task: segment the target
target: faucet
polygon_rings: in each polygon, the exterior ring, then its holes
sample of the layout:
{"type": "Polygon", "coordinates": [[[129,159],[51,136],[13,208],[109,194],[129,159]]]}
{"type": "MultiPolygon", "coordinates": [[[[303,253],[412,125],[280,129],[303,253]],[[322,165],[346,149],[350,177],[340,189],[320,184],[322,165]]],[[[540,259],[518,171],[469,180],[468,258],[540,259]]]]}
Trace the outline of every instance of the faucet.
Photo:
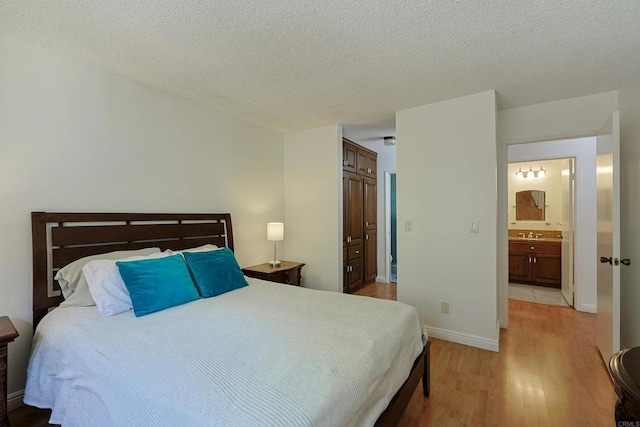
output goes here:
{"type": "Polygon", "coordinates": [[[528,235],[528,238],[533,238],[533,232],[530,231],[528,235]]]}
{"type": "Polygon", "coordinates": [[[542,233],[535,233],[535,237],[536,239],[541,237],[542,235],[542,233]]]}
{"type": "Polygon", "coordinates": [[[525,238],[526,236],[526,234],[524,233],[518,233],[519,237],[525,238]]]}

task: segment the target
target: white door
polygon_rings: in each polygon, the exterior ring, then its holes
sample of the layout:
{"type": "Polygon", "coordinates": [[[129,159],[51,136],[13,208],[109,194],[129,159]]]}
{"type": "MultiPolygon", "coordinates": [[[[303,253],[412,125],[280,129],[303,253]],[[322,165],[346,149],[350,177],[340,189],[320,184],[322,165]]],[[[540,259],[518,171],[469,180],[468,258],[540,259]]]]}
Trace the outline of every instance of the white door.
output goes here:
{"type": "Polygon", "coordinates": [[[597,138],[597,261],[598,265],[597,274],[597,343],[602,356],[606,364],[614,353],[620,350],[620,268],[619,264],[620,250],[619,203],[619,112],[614,112],[611,117],[605,124],[597,138]]]}
{"type": "Polygon", "coordinates": [[[568,304],[574,306],[574,232],[575,228],[574,203],[575,159],[571,158],[564,161],[562,166],[561,183],[562,217],[562,267],[561,290],[564,297],[568,304]]]}

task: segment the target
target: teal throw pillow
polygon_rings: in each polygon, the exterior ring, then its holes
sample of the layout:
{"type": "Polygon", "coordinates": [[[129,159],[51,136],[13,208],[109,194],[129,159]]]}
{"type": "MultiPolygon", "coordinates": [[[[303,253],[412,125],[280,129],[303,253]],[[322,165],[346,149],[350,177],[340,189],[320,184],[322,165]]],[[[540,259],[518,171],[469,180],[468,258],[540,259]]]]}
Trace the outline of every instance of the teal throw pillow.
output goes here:
{"type": "Polygon", "coordinates": [[[232,251],[228,248],[221,249],[204,252],[187,252],[183,253],[193,277],[202,297],[213,297],[248,285],[232,251]]]}
{"type": "Polygon", "coordinates": [[[138,317],[192,301],[199,298],[198,292],[192,280],[186,264],[180,255],[167,256],[169,257],[126,262],[115,262],[130,295],[135,316],[138,317]]]}

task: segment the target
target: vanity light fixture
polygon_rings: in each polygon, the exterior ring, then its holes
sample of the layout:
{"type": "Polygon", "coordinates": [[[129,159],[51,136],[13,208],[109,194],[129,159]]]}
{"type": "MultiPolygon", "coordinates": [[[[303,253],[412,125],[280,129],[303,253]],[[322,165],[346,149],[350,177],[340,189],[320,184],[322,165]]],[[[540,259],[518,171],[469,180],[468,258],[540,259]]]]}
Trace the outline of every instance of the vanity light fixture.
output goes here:
{"type": "Polygon", "coordinates": [[[546,172],[543,168],[542,165],[539,170],[533,170],[531,166],[529,171],[522,171],[521,167],[515,174],[517,179],[537,178],[541,178],[546,177],[546,172]]]}
{"type": "Polygon", "coordinates": [[[540,169],[538,172],[537,176],[541,178],[546,177],[546,172],[542,167],[542,165],[540,169]]]}

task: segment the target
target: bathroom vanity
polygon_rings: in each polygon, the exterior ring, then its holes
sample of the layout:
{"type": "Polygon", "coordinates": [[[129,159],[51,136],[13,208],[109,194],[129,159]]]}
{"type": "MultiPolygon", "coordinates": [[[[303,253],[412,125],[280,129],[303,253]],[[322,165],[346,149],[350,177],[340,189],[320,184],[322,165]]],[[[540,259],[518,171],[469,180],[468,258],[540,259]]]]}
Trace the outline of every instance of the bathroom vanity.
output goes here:
{"type": "Polygon", "coordinates": [[[509,282],[516,283],[523,283],[557,288],[561,287],[562,262],[561,255],[561,239],[540,237],[536,238],[520,237],[509,237],[509,282]]]}

